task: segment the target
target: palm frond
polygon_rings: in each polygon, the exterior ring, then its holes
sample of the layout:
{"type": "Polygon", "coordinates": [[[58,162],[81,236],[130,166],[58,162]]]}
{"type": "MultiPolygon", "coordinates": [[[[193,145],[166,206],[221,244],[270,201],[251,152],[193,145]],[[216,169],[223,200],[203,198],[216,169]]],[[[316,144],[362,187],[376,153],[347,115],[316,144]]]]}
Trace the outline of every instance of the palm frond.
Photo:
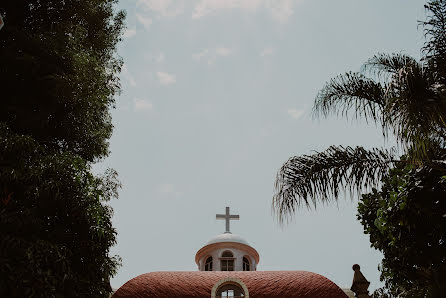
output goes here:
{"type": "Polygon", "coordinates": [[[371,58],[363,67],[363,72],[368,72],[384,79],[379,83],[358,73],[347,73],[333,79],[320,91],[315,100],[313,111],[316,115],[321,114],[326,117],[331,113],[346,116],[351,109],[356,117],[363,116],[367,120],[371,119],[382,126],[383,135],[387,137],[391,133],[395,135],[398,143],[407,149],[412,147],[413,159],[426,160],[428,151],[432,144],[446,140],[446,89],[439,85],[427,67],[410,56],[402,54],[378,54],[371,58]]]}
{"type": "Polygon", "coordinates": [[[424,55],[423,60],[426,61],[435,76],[437,81],[444,86],[446,85],[446,17],[445,19],[446,11],[446,1],[442,0],[436,0],[434,1],[429,1],[425,6],[426,10],[428,13],[427,21],[421,22],[424,27],[424,31],[426,42],[422,50],[424,55]]]}
{"type": "Polygon", "coordinates": [[[410,67],[414,65],[418,65],[420,63],[412,57],[401,53],[389,54],[379,53],[368,60],[362,67],[362,71],[365,73],[371,73],[369,74],[380,76],[384,74],[387,75],[397,74],[402,68],[410,67]]]}
{"type": "Polygon", "coordinates": [[[275,185],[276,191],[273,200],[273,209],[281,222],[293,215],[296,210],[302,205],[316,207],[317,203],[325,203],[332,199],[338,200],[340,191],[345,190],[352,192],[356,191],[360,192],[364,188],[376,186],[380,180],[388,171],[389,165],[393,163],[395,154],[394,150],[373,149],[367,150],[361,147],[353,147],[331,146],[327,150],[310,155],[292,157],[282,166],[277,175],[275,185]]]}
{"type": "Polygon", "coordinates": [[[415,157],[420,159],[424,159],[431,144],[439,142],[441,140],[445,140],[446,124],[446,99],[442,93],[442,89],[436,88],[435,82],[429,73],[420,63],[404,66],[396,73],[392,77],[385,95],[386,105],[383,111],[383,118],[388,127],[391,127],[399,143],[403,144],[406,148],[411,147],[415,157]]]}
{"type": "Polygon", "coordinates": [[[330,80],[318,94],[314,103],[313,112],[314,116],[322,115],[325,117],[332,113],[347,117],[350,110],[354,110],[355,117],[363,116],[367,119],[371,119],[375,122],[381,121],[380,116],[385,103],[384,100],[384,85],[367,78],[361,74],[350,72],[343,75],[340,75],[330,80]]]}

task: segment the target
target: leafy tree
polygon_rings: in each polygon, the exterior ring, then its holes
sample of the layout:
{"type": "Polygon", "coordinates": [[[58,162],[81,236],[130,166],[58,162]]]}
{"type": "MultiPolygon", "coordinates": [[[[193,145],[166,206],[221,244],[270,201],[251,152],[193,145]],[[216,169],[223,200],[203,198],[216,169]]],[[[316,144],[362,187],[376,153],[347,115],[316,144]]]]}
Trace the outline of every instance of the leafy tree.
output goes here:
{"type": "Polygon", "coordinates": [[[398,158],[395,149],[374,148],[370,150],[359,147],[349,147],[333,146],[322,152],[290,158],[278,172],[273,206],[281,222],[287,219],[301,206],[316,207],[318,203],[338,199],[340,191],[344,189],[359,193],[370,187],[374,187],[372,193],[364,195],[359,205],[358,214],[366,233],[370,234],[372,246],[382,251],[385,255],[381,266],[381,278],[386,281],[386,287],[375,293],[383,296],[430,297],[441,297],[446,293],[445,260],[445,185],[443,177],[446,173],[445,159],[446,125],[446,0],[432,0],[425,5],[428,15],[424,23],[426,40],[421,61],[403,54],[377,54],[366,62],[360,73],[348,72],[329,81],[316,97],[314,111],[316,115],[326,117],[333,113],[347,117],[362,117],[381,126],[385,137],[393,135],[402,149],[405,158],[398,158]]]}
{"type": "Polygon", "coordinates": [[[124,12],[114,12],[115,0],[68,0],[62,1],[44,0],[17,0],[0,2],[0,10],[6,25],[0,32],[0,78],[2,93],[0,104],[0,274],[0,297],[108,297],[111,290],[109,280],[115,273],[119,264],[119,257],[111,257],[109,251],[116,242],[116,233],[111,223],[112,210],[105,202],[117,196],[119,185],[115,170],[108,170],[100,177],[91,173],[91,164],[108,155],[108,140],[112,132],[110,110],[114,105],[114,97],[120,89],[118,77],[122,62],[116,55],[116,46],[123,28],[124,12]]]}
{"type": "Polygon", "coordinates": [[[2,99],[0,103],[0,120],[18,133],[31,136],[46,148],[61,151],[70,151],[89,161],[104,157],[108,154],[108,140],[113,132],[109,110],[114,104],[114,96],[119,90],[119,82],[116,74],[120,71],[121,61],[115,54],[115,48],[122,30],[124,13],[113,13],[113,4],[118,0],[69,0],[65,1],[51,0],[16,0],[1,2],[0,11],[4,18],[5,26],[0,32],[0,80],[2,88],[2,99]]]}
{"type": "Polygon", "coordinates": [[[50,152],[30,137],[14,133],[3,124],[0,128],[1,161],[7,161],[9,165],[1,168],[0,180],[2,188],[0,210],[0,296],[5,297],[107,297],[111,290],[109,280],[116,270],[120,258],[108,256],[110,247],[116,243],[115,232],[111,224],[112,209],[101,202],[117,196],[118,183],[115,178],[115,172],[109,170],[104,177],[93,177],[87,162],[78,156],[68,153],[50,152]]]}
{"type": "Polygon", "coordinates": [[[358,207],[358,217],[363,225],[365,232],[369,234],[372,247],[382,251],[384,255],[380,268],[382,272],[381,278],[385,283],[385,288],[377,290],[376,297],[441,297],[446,291],[446,201],[444,197],[446,190],[446,178],[444,171],[427,167],[419,168],[412,165],[399,164],[396,168],[392,169],[389,175],[383,179],[383,184],[380,191],[374,189],[371,193],[363,195],[358,207]]]}

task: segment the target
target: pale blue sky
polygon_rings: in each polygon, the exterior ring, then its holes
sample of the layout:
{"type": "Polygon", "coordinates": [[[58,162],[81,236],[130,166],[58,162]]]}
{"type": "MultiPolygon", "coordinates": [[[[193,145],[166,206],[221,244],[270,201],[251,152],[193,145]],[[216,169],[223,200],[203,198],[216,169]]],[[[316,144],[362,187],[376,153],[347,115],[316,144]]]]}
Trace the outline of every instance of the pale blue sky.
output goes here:
{"type": "Polygon", "coordinates": [[[321,206],[315,211],[301,210],[289,225],[280,228],[272,215],[271,206],[275,176],[282,163],[292,156],[306,154],[334,145],[389,146],[383,140],[379,128],[354,121],[333,118],[314,120],[310,114],[315,95],[331,77],[349,70],[357,71],[363,62],[377,52],[402,52],[419,57],[424,38],[416,21],[424,18],[423,0],[209,0],[187,1],[147,0],[120,0],[119,8],[127,10],[127,30],[118,50],[125,63],[122,75],[122,93],[117,99],[117,108],[113,112],[114,133],[111,139],[111,156],[95,168],[113,167],[118,171],[123,185],[119,200],[110,202],[115,212],[113,222],[118,232],[118,244],[112,251],[122,257],[123,265],[112,282],[113,288],[140,274],[153,271],[197,270],[194,260],[195,253],[209,238],[224,231],[224,222],[215,220],[215,213],[223,213],[226,205],[242,219],[231,224],[232,231],[245,237],[260,253],[259,270],[307,270],[325,275],[342,287],[350,287],[353,275],[352,264],[359,263],[364,274],[371,282],[370,290],[380,286],[378,267],[381,255],[370,247],[369,241],[356,217],[356,200],[341,200],[338,205],[321,206]]]}

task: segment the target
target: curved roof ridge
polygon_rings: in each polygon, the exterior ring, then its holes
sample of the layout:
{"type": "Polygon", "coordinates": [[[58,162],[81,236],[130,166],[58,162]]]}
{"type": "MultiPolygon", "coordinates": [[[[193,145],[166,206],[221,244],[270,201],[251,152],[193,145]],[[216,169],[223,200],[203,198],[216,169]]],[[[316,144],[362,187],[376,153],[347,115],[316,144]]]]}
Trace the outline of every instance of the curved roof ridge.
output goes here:
{"type": "Polygon", "coordinates": [[[244,282],[249,290],[250,296],[261,298],[287,297],[292,298],[296,297],[305,298],[315,297],[326,298],[347,298],[345,292],[333,282],[327,278],[319,274],[307,271],[159,271],[142,274],[136,277],[124,284],[113,296],[113,298],[135,297],[139,298],[148,297],[209,297],[212,288],[220,279],[229,277],[238,278],[244,282]]]}

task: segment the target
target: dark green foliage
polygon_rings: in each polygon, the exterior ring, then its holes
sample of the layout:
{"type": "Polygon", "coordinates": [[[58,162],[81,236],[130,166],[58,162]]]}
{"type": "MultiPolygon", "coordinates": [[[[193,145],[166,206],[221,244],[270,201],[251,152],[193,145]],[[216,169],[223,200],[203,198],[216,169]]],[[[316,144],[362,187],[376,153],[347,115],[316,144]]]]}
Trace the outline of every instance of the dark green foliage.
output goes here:
{"type": "Polygon", "coordinates": [[[114,104],[113,96],[119,89],[119,82],[117,76],[122,62],[114,56],[115,50],[123,24],[123,13],[113,14],[112,5],[116,0],[69,0],[65,1],[35,0],[31,1],[15,0],[0,2],[0,13],[4,16],[5,26],[0,32],[0,79],[2,98],[0,102],[0,120],[18,133],[31,136],[41,144],[49,148],[62,151],[70,151],[90,161],[106,156],[108,152],[108,140],[111,135],[112,127],[109,110],[114,104]]]}
{"type": "Polygon", "coordinates": [[[119,264],[119,257],[111,257],[109,251],[116,242],[116,232],[111,224],[112,209],[104,203],[117,195],[118,183],[115,171],[109,170],[100,178],[91,174],[91,163],[108,155],[108,140],[112,132],[110,110],[114,105],[114,95],[120,90],[118,75],[122,62],[116,55],[116,46],[123,27],[124,12],[115,13],[113,7],[117,0],[67,0],[63,1],[39,0],[0,1],[0,12],[4,18],[5,26],[0,32],[0,85],[2,93],[0,106],[0,297],[108,297],[111,290],[109,280],[115,273],[119,264]]]}
{"type": "MultiPolygon", "coordinates": [[[[358,217],[363,225],[365,232],[369,234],[372,247],[382,251],[384,255],[380,269],[382,273],[381,278],[386,284],[385,289],[380,290],[389,296],[398,297],[441,297],[446,291],[446,180],[445,171],[427,167],[417,168],[410,165],[406,166],[402,165],[390,171],[390,175],[383,180],[383,185],[380,191],[374,189],[372,193],[363,195],[358,207],[358,217]]],[[[387,297],[381,294],[376,296],[387,297]]]]}
{"type": "Polygon", "coordinates": [[[70,153],[52,153],[36,143],[31,137],[15,134],[4,125],[0,125],[0,161],[9,164],[1,168],[0,182],[1,188],[0,216],[0,297],[107,297],[110,290],[109,278],[115,273],[119,259],[109,257],[109,248],[116,243],[115,232],[111,224],[112,209],[101,202],[116,196],[119,183],[115,180],[116,173],[110,171],[107,177],[95,177],[91,174],[89,165],[81,158],[70,153]]]}

